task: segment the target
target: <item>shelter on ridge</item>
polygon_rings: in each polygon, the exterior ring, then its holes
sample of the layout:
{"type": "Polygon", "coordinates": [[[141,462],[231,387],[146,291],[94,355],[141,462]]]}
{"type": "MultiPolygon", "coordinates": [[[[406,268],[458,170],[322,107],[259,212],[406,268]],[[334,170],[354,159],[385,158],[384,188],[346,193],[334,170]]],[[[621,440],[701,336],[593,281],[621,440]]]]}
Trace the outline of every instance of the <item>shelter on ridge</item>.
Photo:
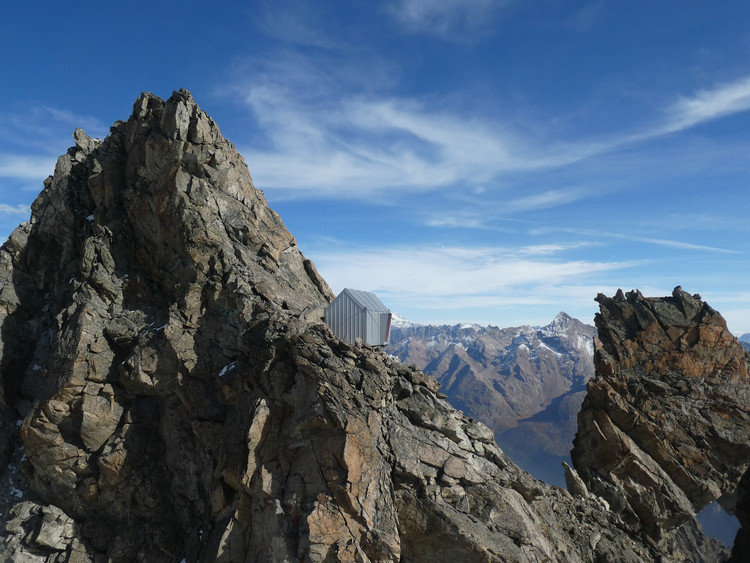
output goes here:
{"type": "Polygon", "coordinates": [[[359,338],[365,344],[373,346],[386,346],[389,342],[391,319],[391,313],[373,293],[345,288],[325,310],[325,322],[336,336],[352,344],[359,338]]]}

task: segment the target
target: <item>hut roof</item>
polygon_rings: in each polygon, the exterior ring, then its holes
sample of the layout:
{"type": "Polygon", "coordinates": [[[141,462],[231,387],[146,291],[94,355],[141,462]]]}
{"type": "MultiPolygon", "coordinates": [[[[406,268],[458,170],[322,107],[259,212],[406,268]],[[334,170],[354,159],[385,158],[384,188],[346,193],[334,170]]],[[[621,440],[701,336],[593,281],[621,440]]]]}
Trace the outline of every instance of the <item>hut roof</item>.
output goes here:
{"type": "Polygon", "coordinates": [[[346,288],[338,295],[340,296],[346,293],[353,301],[363,308],[369,310],[386,313],[390,312],[389,310],[373,293],[365,291],[346,288]]]}

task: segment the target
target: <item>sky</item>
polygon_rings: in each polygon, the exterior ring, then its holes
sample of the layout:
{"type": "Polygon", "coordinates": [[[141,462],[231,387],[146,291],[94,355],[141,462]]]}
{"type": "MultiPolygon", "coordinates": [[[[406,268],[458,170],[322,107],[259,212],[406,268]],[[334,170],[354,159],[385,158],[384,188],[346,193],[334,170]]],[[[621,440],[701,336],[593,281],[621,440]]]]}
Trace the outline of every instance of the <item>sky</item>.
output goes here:
{"type": "Polygon", "coordinates": [[[750,194],[750,3],[665,0],[661,2],[518,0],[251,1],[247,2],[46,2],[32,1],[6,5],[0,24],[0,52],[4,53],[0,94],[0,241],[30,216],[30,206],[78,127],[101,139],[114,121],[128,118],[138,94],[147,90],[167,99],[175,89],[187,88],[245,158],[254,181],[336,293],[346,287],[374,291],[391,310],[415,322],[507,326],[547,324],[560,310],[592,324],[598,294],[639,288],[645,296],[669,295],[675,286],[700,295],[726,318],[730,330],[738,336],[750,332],[750,194]]]}

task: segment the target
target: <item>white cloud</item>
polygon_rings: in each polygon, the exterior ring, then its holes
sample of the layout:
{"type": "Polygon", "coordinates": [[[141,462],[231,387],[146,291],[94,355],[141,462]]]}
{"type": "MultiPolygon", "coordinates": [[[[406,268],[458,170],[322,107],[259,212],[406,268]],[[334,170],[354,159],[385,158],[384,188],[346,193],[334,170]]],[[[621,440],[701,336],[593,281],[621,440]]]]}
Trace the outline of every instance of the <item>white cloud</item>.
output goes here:
{"type": "Polygon", "coordinates": [[[72,135],[75,128],[83,128],[90,136],[101,137],[107,135],[108,129],[101,120],[97,118],[37,103],[30,103],[20,107],[0,112],[0,141],[10,142],[15,147],[24,146],[44,151],[48,154],[60,154],[73,144],[72,135]]]}
{"type": "MultiPolygon", "coordinates": [[[[270,148],[241,147],[259,187],[306,191],[315,188],[314,196],[342,195],[350,197],[369,197],[382,194],[384,190],[427,191],[458,183],[482,186],[507,172],[545,168],[559,158],[540,155],[521,138],[504,130],[499,124],[488,125],[450,112],[425,109],[414,100],[387,98],[362,98],[334,103],[307,103],[291,95],[287,88],[265,85],[250,88],[244,99],[260,121],[272,144],[270,148]]],[[[558,199],[571,199],[573,191],[557,194],[558,199]]]]}
{"type": "Polygon", "coordinates": [[[614,135],[610,139],[591,145],[589,150],[593,153],[604,153],[646,141],[687,130],[699,125],[734,114],[750,110],[750,76],[746,76],[729,83],[718,85],[711,89],[699,91],[691,96],[679,96],[677,100],[664,108],[664,119],[658,123],[653,123],[634,132],[614,135]]]}
{"type": "MultiPolygon", "coordinates": [[[[492,129],[475,119],[438,111],[428,111],[413,100],[403,99],[389,99],[380,101],[362,101],[349,105],[346,109],[350,123],[374,134],[385,133],[402,142],[410,140],[421,142],[426,160],[432,159],[451,163],[458,171],[462,168],[467,172],[469,168],[480,165],[494,171],[533,168],[539,164],[521,155],[524,140],[505,132],[499,124],[493,124],[492,129]]],[[[413,150],[419,151],[418,144],[413,150]]]]}
{"type": "Polygon", "coordinates": [[[77,128],[84,128],[90,135],[102,137],[107,130],[99,119],[46,105],[29,102],[21,107],[0,112],[0,178],[9,178],[25,181],[17,183],[10,189],[26,192],[39,192],[42,188],[42,181],[54,172],[57,158],[73,145],[72,133],[77,128]]]}
{"type": "Polygon", "coordinates": [[[507,202],[507,209],[511,211],[523,211],[533,209],[544,209],[572,203],[581,199],[588,195],[586,191],[582,189],[575,188],[573,189],[560,189],[550,190],[537,194],[520,198],[507,202]]]}
{"type": "Polygon", "coordinates": [[[562,245],[555,248],[525,247],[517,253],[527,257],[516,257],[506,248],[441,247],[361,249],[319,253],[313,257],[317,267],[332,286],[339,290],[345,287],[354,287],[399,295],[425,306],[429,303],[440,308],[448,305],[458,308],[475,305],[475,301],[487,300],[507,302],[521,300],[538,302],[548,291],[540,288],[561,284],[574,279],[581,280],[588,275],[631,267],[637,262],[608,262],[544,260],[533,260],[527,256],[553,253],[567,248],[562,245]]]}
{"type": "MultiPolygon", "coordinates": [[[[288,52],[272,60],[250,60],[242,75],[254,77],[236,88],[259,125],[253,145],[238,142],[259,188],[275,190],[273,199],[337,197],[389,201],[403,193],[425,193],[450,187],[473,195],[505,193],[504,214],[556,207],[621,189],[615,186],[633,185],[611,174],[613,165],[630,179],[646,172],[632,160],[646,160],[651,175],[663,171],[663,152],[654,160],[652,152],[638,152],[640,144],[750,107],[750,77],[698,93],[665,108],[665,121],[646,123],[634,131],[619,130],[603,137],[567,140],[535,138],[528,132],[536,127],[519,128],[500,116],[482,116],[476,105],[454,99],[400,97],[392,94],[396,87],[391,76],[399,71],[373,63],[330,57],[317,53],[288,52]],[[512,197],[521,190],[514,180],[529,172],[551,172],[563,169],[571,186],[560,186],[561,180],[550,175],[534,186],[524,177],[522,197],[512,197]],[[605,154],[608,170],[599,172],[608,179],[606,186],[585,186],[587,172],[569,165],[584,163],[590,168],[602,165],[605,154]]],[[[700,146],[684,146],[680,156],[686,165],[707,166],[700,146]],[[690,151],[700,151],[700,158],[691,158],[690,151]]],[[[404,10],[437,9],[403,3],[404,10]]],[[[452,3],[440,4],[446,11],[463,9],[452,3]]],[[[483,226],[484,220],[466,220],[463,225],[483,226]]],[[[432,221],[435,225],[452,221],[437,217],[432,221]]],[[[653,241],[668,246],[670,241],[653,241]]],[[[484,205],[476,198],[474,205],[484,205]]]]}
{"type": "Polygon", "coordinates": [[[654,238],[622,235],[616,235],[617,237],[666,247],[677,248],[688,250],[696,250],[727,254],[739,254],[740,252],[735,250],[710,246],[671,240],[654,238]]]}
{"type": "Polygon", "coordinates": [[[668,108],[669,122],[664,129],[670,132],[683,130],[705,122],[724,117],[732,114],[746,111],[750,109],[750,77],[745,77],[733,82],[720,85],[710,90],[703,90],[690,97],[681,97],[678,101],[668,108]]]}
{"type": "Polygon", "coordinates": [[[545,255],[549,255],[574,249],[595,246],[600,246],[600,243],[590,242],[577,242],[573,243],[558,243],[534,245],[523,247],[514,253],[517,255],[526,256],[545,255]]]}
{"type": "Polygon", "coordinates": [[[318,20],[320,18],[319,7],[316,3],[300,2],[294,0],[282,1],[277,0],[267,3],[260,8],[260,12],[263,22],[261,28],[264,33],[287,42],[305,46],[311,46],[321,48],[330,48],[336,46],[330,34],[323,32],[318,20]]]}
{"type": "Polygon", "coordinates": [[[591,30],[600,18],[605,8],[604,2],[599,2],[584,6],[560,22],[560,25],[579,32],[585,32],[591,30]]]}
{"type": "Polygon", "coordinates": [[[612,295],[619,288],[613,280],[632,276],[645,261],[616,261],[566,260],[559,255],[582,242],[547,246],[540,245],[517,248],[493,247],[474,248],[469,246],[398,248],[374,248],[340,249],[308,254],[336,293],[345,287],[374,291],[390,309],[416,322],[446,324],[465,322],[511,326],[523,324],[547,324],[560,309],[591,323],[596,310],[595,297],[600,291],[612,295]]]}
{"type": "Polygon", "coordinates": [[[4,154],[0,154],[0,177],[15,178],[30,180],[42,180],[54,172],[55,164],[57,159],[44,156],[14,155],[4,154]]]}
{"type": "MultiPolygon", "coordinates": [[[[52,119],[62,126],[73,128],[80,128],[86,130],[90,136],[104,136],[109,128],[99,119],[94,117],[52,107],[48,106],[40,106],[38,109],[43,113],[48,114],[52,119]]],[[[71,129],[69,134],[73,134],[71,129]]]]}
{"type": "Polygon", "coordinates": [[[731,249],[698,244],[682,241],[642,236],[625,233],[610,231],[599,231],[587,229],[570,228],[546,227],[536,227],[529,230],[529,234],[534,235],[539,235],[548,234],[555,231],[590,237],[594,239],[604,239],[608,238],[613,239],[625,240],[666,247],[687,250],[693,250],[724,254],[740,254],[739,251],[731,249]]]}
{"type": "Polygon", "coordinates": [[[31,211],[30,207],[27,205],[19,204],[14,206],[8,204],[0,203],[0,214],[11,214],[26,215],[30,215],[31,211]]]}
{"type": "Polygon", "coordinates": [[[484,30],[488,29],[488,20],[496,8],[510,3],[506,1],[490,0],[398,0],[391,3],[386,10],[407,30],[439,35],[447,39],[455,39],[464,38],[464,33],[472,31],[484,30]]]}
{"type": "Polygon", "coordinates": [[[482,229],[487,228],[490,219],[486,216],[475,212],[462,210],[460,211],[456,209],[441,213],[429,213],[424,217],[423,222],[425,226],[440,228],[465,228],[482,229]]]}

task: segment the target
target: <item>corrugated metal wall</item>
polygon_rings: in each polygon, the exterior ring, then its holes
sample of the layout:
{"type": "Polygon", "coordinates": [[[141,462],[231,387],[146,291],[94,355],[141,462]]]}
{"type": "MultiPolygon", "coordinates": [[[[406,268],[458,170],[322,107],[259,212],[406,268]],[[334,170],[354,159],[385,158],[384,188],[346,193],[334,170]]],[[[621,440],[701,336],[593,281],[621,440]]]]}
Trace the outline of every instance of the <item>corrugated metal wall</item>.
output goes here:
{"type": "Polygon", "coordinates": [[[365,292],[353,290],[344,290],[325,310],[325,321],[336,336],[353,344],[358,337],[365,344],[375,346],[386,345],[389,337],[390,323],[390,312],[372,295],[365,292]]]}
{"type": "Polygon", "coordinates": [[[325,319],[326,323],[331,329],[336,336],[348,342],[353,343],[359,337],[364,343],[366,335],[366,314],[362,307],[355,302],[348,294],[341,294],[337,299],[328,306],[325,312],[325,319]]]}

